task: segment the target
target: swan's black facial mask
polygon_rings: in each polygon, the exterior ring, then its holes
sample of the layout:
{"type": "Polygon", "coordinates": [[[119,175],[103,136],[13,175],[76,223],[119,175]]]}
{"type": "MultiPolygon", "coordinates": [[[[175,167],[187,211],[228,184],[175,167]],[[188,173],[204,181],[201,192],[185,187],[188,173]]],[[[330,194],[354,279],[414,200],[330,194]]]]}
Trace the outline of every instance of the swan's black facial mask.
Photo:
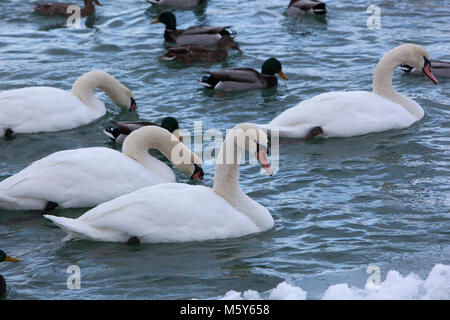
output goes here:
{"type": "Polygon", "coordinates": [[[194,172],[191,177],[192,180],[198,180],[203,181],[204,175],[203,169],[196,164],[194,164],[194,172]]]}
{"type": "Polygon", "coordinates": [[[273,172],[271,168],[270,162],[268,158],[268,150],[266,146],[264,146],[257,144],[257,151],[256,153],[257,159],[270,176],[274,175],[273,174],[273,172]]]}
{"type": "Polygon", "coordinates": [[[129,111],[134,111],[136,107],[136,102],[134,98],[132,96],[131,99],[129,111]]]}

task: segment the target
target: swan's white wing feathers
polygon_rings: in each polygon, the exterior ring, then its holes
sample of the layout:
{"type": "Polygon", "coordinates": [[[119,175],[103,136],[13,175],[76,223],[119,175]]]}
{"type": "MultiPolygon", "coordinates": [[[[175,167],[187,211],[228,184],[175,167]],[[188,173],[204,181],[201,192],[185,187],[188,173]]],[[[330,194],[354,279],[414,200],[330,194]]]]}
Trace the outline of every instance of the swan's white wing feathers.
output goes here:
{"type": "Polygon", "coordinates": [[[71,93],[60,89],[49,87],[30,87],[5,91],[0,94],[0,127],[10,128],[17,133],[26,133],[52,131],[66,130],[86,124],[101,116],[103,114],[97,114],[93,109],[86,106],[76,97],[71,93]]]}
{"type": "Polygon", "coordinates": [[[238,211],[211,189],[203,186],[197,186],[169,183],[143,188],[100,205],[85,214],[75,221],[71,219],[59,219],[48,217],[64,229],[74,233],[75,237],[84,237],[106,241],[126,241],[131,237],[136,236],[143,242],[149,243],[162,242],[180,242],[237,237],[250,233],[257,232],[258,228],[243,214],[238,211]],[[86,225],[85,231],[81,226],[86,225]]]}
{"type": "Polygon", "coordinates": [[[280,135],[295,138],[303,138],[309,130],[317,125],[323,128],[324,135],[332,137],[346,137],[387,130],[405,128],[417,120],[405,109],[400,105],[392,102],[378,95],[365,91],[353,91],[351,92],[331,92],[318,95],[310,99],[301,102],[296,106],[286,110],[264,127],[271,129],[276,129],[280,130],[280,135]]]}
{"type": "Polygon", "coordinates": [[[18,173],[0,182],[0,207],[12,209],[43,209],[48,201],[56,202],[61,207],[90,207],[124,194],[152,184],[173,181],[174,179],[165,180],[142,165],[119,152],[108,148],[82,148],[57,152],[35,162],[18,173]]]}

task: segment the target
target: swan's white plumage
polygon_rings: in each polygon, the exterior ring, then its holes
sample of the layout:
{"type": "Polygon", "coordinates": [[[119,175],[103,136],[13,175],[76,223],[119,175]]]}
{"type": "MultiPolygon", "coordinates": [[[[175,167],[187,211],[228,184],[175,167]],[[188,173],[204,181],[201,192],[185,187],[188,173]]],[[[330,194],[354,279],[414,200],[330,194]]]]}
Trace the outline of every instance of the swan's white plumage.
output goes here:
{"type": "Polygon", "coordinates": [[[132,110],[135,106],[133,93],[109,74],[100,70],[93,70],[82,75],[75,82],[72,88],[72,92],[67,92],[63,90],[51,87],[29,87],[4,91],[0,93],[0,133],[4,134],[6,129],[11,129],[16,133],[23,133],[46,132],[66,130],[87,124],[102,116],[106,113],[105,104],[94,95],[94,90],[98,88],[104,91],[116,105],[132,110]]]}
{"type": "Polygon", "coordinates": [[[137,236],[141,242],[149,243],[198,241],[223,238],[238,237],[246,234],[260,231],[252,221],[233,207],[225,200],[210,188],[185,184],[170,183],[152,186],[144,188],[102,204],[89,211],[78,219],[72,219],[45,215],[46,217],[68,232],[67,240],[74,238],[86,238],[99,241],[126,242],[130,237],[137,236]]]}
{"type": "Polygon", "coordinates": [[[158,183],[175,182],[175,175],[168,165],[161,163],[167,167],[167,171],[157,170],[153,171],[136,161],[117,151],[107,148],[93,147],[95,148],[84,148],[57,152],[35,162],[18,173],[0,182],[0,207],[12,210],[22,210],[43,209],[49,200],[55,202],[62,208],[81,207],[91,207],[137,189],[158,183]]]}
{"type": "Polygon", "coordinates": [[[436,80],[429,70],[425,70],[429,59],[428,53],[422,48],[413,44],[403,44],[387,52],[377,64],[373,77],[373,92],[362,91],[340,92],[331,92],[322,94],[301,102],[296,106],[285,111],[274,119],[268,124],[260,126],[268,129],[279,130],[280,137],[305,138],[310,130],[315,127],[321,127],[324,135],[331,137],[347,137],[360,135],[392,129],[402,129],[408,127],[423,118],[424,112],[421,106],[411,99],[397,92],[392,86],[392,79],[395,68],[399,65],[406,64],[426,71],[431,80],[437,84],[436,80]]]}
{"type": "Polygon", "coordinates": [[[49,87],[29,87],[18,89],[10,90],[0,93],[0,126],[10,128],[17,133],[26,133],[52,131],[71,129],[88,123],[99,117],[103,116],[104,112],[100,112],[87,106],[71,93],[60,89],[49,87]]]}
{"type": "Polygon", "coordinates": [[[276,129],[280,131],[280,136],[291,138],[303,138],[311,128],[318,126],[322,127],[325,136],[334,137],[347,137],[361,135],[371,132],[378,132],[390,129],[400,129],[408,127],[418,119],[400,105],[371,92],[363,91],[353,91],[351,92],[331,92],[318,95],[310,99],[301,102],[296,106],[286,110],[274,119],[269,124],[262,126],[268,129],[276,129]]]}
{"type": "MultiPolygon", "coordinates": [[[[66,240],[81,238],[99,241],[124,242],[133,237],[138,237],[141,242],[151,243],[199,241],[237,237],[270,229],[274,224],[273,218],[267,209],[246,195],[239,186],[239,178],[238,163],[223,163],[219,161],[216,165],[213,189],[202,186],[172,183],[161,184],[143,188],[99,205],[77,219],[72,219],[45,215],[68,233],[66,240]]],[[[240,124],[228,133],[217,158],[222,159],[227,159],[227,150],[233,155],[230,159],[238,160],[246,150],[257,150],[256,143],[260,146],[260,157],[266,158],[262,152],[267,149],[267,135],[254,124],[240,124]],[[253,134],[259,132],[258,137],[253,134]],[[255,148],[249,149],[251,144],[255,148]]],[[[268,160],[262,159],[267,166],[268,160]]]]}

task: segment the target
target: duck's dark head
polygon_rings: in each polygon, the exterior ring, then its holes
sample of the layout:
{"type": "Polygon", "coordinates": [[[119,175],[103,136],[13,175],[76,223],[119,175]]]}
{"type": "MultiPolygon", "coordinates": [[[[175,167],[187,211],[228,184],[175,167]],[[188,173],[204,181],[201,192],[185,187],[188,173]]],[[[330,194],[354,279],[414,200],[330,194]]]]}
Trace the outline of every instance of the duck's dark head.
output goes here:
{"type": "Polygon", "coordinates": [[[171,12],[163,12],[157,19],[151,22],[151,24],[162,23],[166,25],[166,29],[175,30],[176,30],[176,19],[175,15],[171,12]]]}
{"type": "Polygon", "coordinates": [[[21,261],[19,260],[8,256],[4,251],[0,250],[0,262],[12,262],[16,263],[21,261]]]}
{"type": "Polygon", "coordinates": [[[179,125],[178,121],[175,118],[171,117],[167,117],[163,119],[161,123],[161,127],[167,130],[177,137],[180,141],[183,141],[183,138],[184,137],[180,136],[179,129],[179,125]]]}
{"type": "Polygon", "coordinates": [[[270,58],[265,61],[262,66],[262,74],[267,75],[272,75],[279,74],[281,78],[285,79],[283,80],[288,80],[288,79],[284,73],[283,74],[281,62],[275,58],[270,58]]]}

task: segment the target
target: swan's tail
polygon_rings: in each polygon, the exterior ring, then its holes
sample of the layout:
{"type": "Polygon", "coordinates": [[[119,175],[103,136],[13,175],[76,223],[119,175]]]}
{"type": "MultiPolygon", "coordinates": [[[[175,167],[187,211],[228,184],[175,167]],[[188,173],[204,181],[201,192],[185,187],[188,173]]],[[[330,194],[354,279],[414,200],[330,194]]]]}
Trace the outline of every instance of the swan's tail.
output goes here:
{"type": "Polygon", "coordinates": [[[99,231],[91,226],[87,223],[78,219],[74,219],[62,217],[59,217],[51,215],[44,215],[44,217],[50,220],[66,232],[67,236],[62,241],[68,241],[74,239],[97,239],[98,237],[99,231]]]}

